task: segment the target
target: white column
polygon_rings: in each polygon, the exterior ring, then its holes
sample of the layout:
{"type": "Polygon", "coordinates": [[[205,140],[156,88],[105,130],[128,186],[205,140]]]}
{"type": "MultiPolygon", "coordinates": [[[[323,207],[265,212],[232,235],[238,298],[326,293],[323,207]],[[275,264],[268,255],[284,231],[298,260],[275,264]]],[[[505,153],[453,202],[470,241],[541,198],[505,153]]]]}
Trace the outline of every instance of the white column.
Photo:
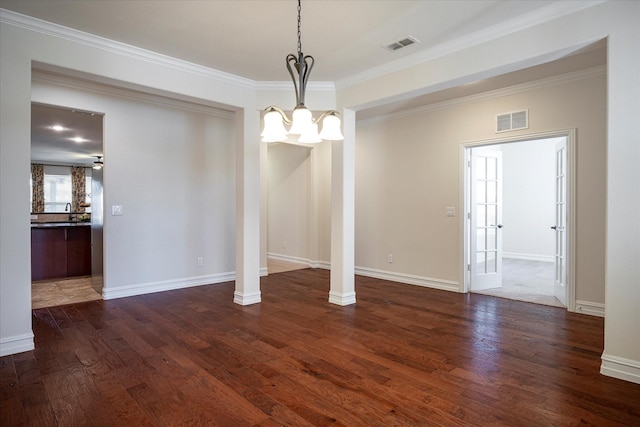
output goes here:
{"type": "Polygon", "coordinates": [[[613,7],[621,8],[616,27],[611,32],[608,39],[608,115],[607,168],[607,223],[606,246],[604,349],[600,373],[640,384],[640,248],[640,153],[639,137],[640,133],[640,53],[640,40],[637,23],[640,15],[640,4],[633,2],[616,2],[613,7]]]}
{"type": "Polygon", "coordinates": [[[259,112],[245,109],[236,113],[236,283],[234,295],[234,302],[241,305],[247,305],[261,302],[260,281],[260,151],[259,132],[260,116],[259,112]]]}
{"type": "Polygon", "coordinates": [[[264,142],[260,142],[260,277],[268,275],[268,262],[267,258],[268,236],[268,172],[268,143],[264,142]]]}
{"type": "Polygon", "coordinates": [[[329,302],[342,306],[356,303],[354,270],[355,246],[355,221],[354,216],[355,194],[355,112],[345,109],[343,113],[343,123],[344,141],[332,141],[331,154],[331,264],[329,302]]]}

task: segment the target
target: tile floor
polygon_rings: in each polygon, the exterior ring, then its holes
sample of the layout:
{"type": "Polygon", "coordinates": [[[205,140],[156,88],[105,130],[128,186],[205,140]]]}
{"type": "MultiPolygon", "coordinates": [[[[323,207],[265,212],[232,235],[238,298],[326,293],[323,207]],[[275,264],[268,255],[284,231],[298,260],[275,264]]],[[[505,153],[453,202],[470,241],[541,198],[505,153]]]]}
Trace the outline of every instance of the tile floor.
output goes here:
{"type": "Polygon", "coordinates": [[[32,309],[48,307],[101,299],[101,295],[92,288],[91,283],[91,276],[84,276],[80,277],[66,278],[48,281],[40,281],[32,283],[32,309]]]}

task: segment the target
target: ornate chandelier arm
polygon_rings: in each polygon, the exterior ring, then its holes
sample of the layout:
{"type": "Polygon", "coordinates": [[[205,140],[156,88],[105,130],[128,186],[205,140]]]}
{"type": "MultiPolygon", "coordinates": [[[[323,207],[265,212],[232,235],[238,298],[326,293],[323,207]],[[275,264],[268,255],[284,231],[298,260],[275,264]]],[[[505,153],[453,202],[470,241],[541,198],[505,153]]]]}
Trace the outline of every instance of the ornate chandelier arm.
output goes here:
{"type": "Polygon", "coordinates": [[[309,55],[305,56],[302,52],[301,41],[301,1],[298,0],[297,45],[297,54],[287,54],[286,61],[287,68],[293,82],[296,96],[296,104],[290,119],[281,107],[273,106],[266,107],[264,117],[264,128],[261,134],[263,142],[274,142],[286,140],[288,135],[300,135],[298,141],[304,143],[316,143],[322,140],[343,140],[344,138],[340,130],[339,112],[335,110],[326,111],[314,120],[311,112],[305,105],[305,97],[308,80],[315,62],[314,58],[309,55]],[[322,131],[318,133],[318,123],[322,121],[322,131]],[[291,126],[289,130],[285,129],[284,124],[291,126]],[[295,68],[297,75],[293,72],[295,68]]]}
{"type": "Polygon", "coordinates": [[[310,55],[305,56],[300,51],[297,58],[294,54],[289,54],[286,58],[286,63],[288,71],[293,81],[296,94],[296,107],[300,107],[305,105],[305,96],[308,79],[315,62],[314,58],[310,55]],[[293,69],[294,67],[298,75],[298,83],[294,75],[293,69]]]}
{"type": "Polygon", "coordinates": [[[334,110],[327,110],[329,111],[324,111],[317,119],[313,120],[313,123],[319,123],[321,120],[327,116],[332,115],[330,116],[335,116],[339,117],[340,115],[340,113],[338,111],[334,110]]]}
{"type": "MultiPolygon", "coordinates": [[[[274,112],[278,112],[282,117],[284,124],[288,125],[292,125],[293,120],[289,118],[285,111],[278,107],[273,105],[264,109],[265,113],[274,112]]],[[[336,110],[327,110],[322,113],[319,117],[313,120],[313,123],[318,123],[322,121],[326,116],[330,115],[339,117],[340,113],[336,110]]]]}
{"type": "Polygon", "coordinates": [[[291,125],[293,121],[288,117],[284,110],[283,111],[280,107],[274,106],[273,105],[266,108],[265,109],[265,114],[271,112],[277,112],[282,116],[283,122],[287,125],[291,125]]]}
{"type": "Polygon", "coordinates": [[[305,106],[305,96],[308,79],[315,62],[314,58],[309,55],[305,56],[302,52],[301,35],[301,2],[298,0],[297,17],[297,55],[291,54],[287,55],[286,60],[287,69],[293,81],[296,94],[296,108],[305,106]],[[296,81],[296,77],[294,76],[293,67],[297,71],[298,77],[298,82],[296,81]]]}
{"type": "Polygon", "coordinates": [[[297,59],[294,54],[288,54],[286,58],[286,65],[289,73],[293,82],[295,91],[296,99],[296,106],[300,105],[300,98],[302,83],[302,79],[299,73],[299,64],[297,59]],[[301,81],[299,86],[294,75],[291,63],[295,64],[294,66],[298,72],[298,75],[301,81]]]}

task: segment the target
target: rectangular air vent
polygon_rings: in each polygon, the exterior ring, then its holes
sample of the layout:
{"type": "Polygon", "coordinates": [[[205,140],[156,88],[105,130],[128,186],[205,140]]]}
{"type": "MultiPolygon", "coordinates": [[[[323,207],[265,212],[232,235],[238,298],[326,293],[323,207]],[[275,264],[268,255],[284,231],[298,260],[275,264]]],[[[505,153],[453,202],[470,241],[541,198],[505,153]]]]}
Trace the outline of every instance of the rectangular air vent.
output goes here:
{"type": "Polygon", "coordinates": [[[404,48],[413,44],[419,43],[419,41],[413,37],[412,36],[408,36],[404,38],[385,45],[385,48],[391,51],[396,51],[400,49],[404,48]]]}
{"type": "Polygon", "coordinates": [[[528,110],[523,110],[521,111],[499,114],[496,119],[496,133],[502,132],[528,128],[528,110]]]}

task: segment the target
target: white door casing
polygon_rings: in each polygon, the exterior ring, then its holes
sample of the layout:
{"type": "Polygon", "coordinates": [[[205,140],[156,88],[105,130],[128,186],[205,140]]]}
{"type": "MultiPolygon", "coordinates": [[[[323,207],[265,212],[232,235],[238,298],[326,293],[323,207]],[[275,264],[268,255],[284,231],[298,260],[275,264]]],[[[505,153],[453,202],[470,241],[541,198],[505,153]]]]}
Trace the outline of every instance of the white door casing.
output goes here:
{"type": "Polygon", "coordinates": [[[471,149],[470,170],[470,201],[469,205],[471,210],[470,221],[470,290],[480,290],[502,287],[502,152],[480,147],[471,149]]]}
{"type": "Polygon", "coordinates": [[[463,239],[460,250],[462,286],[460,287],[461,292],[468,292],[476,289],[472,282],[471,265],[472,253],[475,248],[472,244],[475,232],[471,223],[472,216],[471,211],[474,207],[471,199],[473,179],[471,168],[471,163],[472,150],[479,148],[487,148],[492,145],[552,138],[564,138],[566,144],[565,157],[565,186],[566,224],[564,236],[566,244],[565,262],[566,268],[565,304],[568,311],[573,312],[582,310],[577,304],[575,286],[575,271],[576,267],[574,255],[576,244],[575,228],[576,218],[576,178],[575,174],[576,156],[576,129],[567,129],[544,132],[487,140],[469,141],[461,143],[461,171],[464,171],[461,177],[461,193],[460,203],[465,206],[465,216],[460,218],[460,223],[463,239]]]}

